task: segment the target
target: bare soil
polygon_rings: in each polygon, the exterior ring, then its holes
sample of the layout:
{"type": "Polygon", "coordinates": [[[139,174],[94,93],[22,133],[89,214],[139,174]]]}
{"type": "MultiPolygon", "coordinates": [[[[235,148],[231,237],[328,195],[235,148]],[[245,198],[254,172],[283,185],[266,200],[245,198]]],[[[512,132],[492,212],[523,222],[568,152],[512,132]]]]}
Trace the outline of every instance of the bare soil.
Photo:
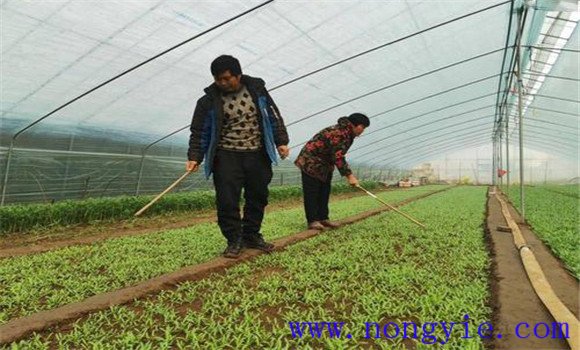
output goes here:
{"type": "MultiPolygon", "coordinates": [[[[545,323],[551,326],[555,321],[534,291],[528,278],[513,240],[512,233],[499,231],[497,226],[508,226],[502,213],[500,204],[494,194],[488,197],[487,210],[486,230],[493,260],[491,277],[494,334],[498,332],[502,334],[501,340],[495,337],[490,347],[496,349],[571,349],[565,339],[554,339],[550,336],[543,339],[534,336],[533,329],[536,324],[545,323]],[[520,335],[530,334],[529,338],[519,338],[515,332],[516,327],[521,321],[530,324],[529,329],[520,327],[520,335]]],[[[561,262],[552,254],[550,250],[534,233],[527,224],[523,223],[521,217],[509,202],[508,204],[511,215],[518,224],[527,243],[535,255],[548,281],[562,302],[578,317],[579,313],[579,284],[577,279],[571,275],[561,262]]],[[[541,326],[538,331],[540,336],[545,333],[545,327],[541,326]]]]}

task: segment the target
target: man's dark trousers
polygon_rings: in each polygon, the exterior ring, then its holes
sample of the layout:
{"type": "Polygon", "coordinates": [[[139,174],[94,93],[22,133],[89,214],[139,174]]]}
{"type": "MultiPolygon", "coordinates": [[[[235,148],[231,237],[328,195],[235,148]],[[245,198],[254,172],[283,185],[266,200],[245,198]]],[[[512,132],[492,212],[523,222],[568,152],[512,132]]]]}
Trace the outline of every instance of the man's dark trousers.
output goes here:
{"type": "Polygon", "coordinates": [[[331,189],[332,174],[330,174],[329,179],[324,182],[307,174],[302,171],[302,184],[305,210],[307,222],[310,223],[316,221],[328,220],[329,211],[328,206],[331,189]]]}
{"type": "Polygon", "coordinates": [[[268,203],[268,186],[272,178],[272,171],[271,162],[267,154],[263,151],[245,152],[231,151],[218,149],[214,161],[213,179],[216,192],[216,202],[219,227],[229,243],[235,243],[238,239],[250,240],[260,237],[259,233],[264,214],[264,209],[268,203]],[[245,201],[243,219],[240,216],[240,200],[242,187],[244,191],[244,197],[245,201]]]}

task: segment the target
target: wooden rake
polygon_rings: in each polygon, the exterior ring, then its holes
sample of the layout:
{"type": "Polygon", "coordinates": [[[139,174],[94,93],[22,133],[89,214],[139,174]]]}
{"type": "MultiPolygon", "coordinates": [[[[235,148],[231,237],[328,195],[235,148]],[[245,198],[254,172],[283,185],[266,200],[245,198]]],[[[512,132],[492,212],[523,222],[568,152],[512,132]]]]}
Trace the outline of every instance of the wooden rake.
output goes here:
{"type": "Polygon", "coordinates": [[[189,175],[192,171],[186,171],[185,174],[184,174],[166,189],[161,193],[155,197],[155,198],[142,208],[134,214],[135,217],[139,216],[157,201],[164,195],[168,192],[170,191],[189,175]]]}
{"type": "Polygon", "coordinates": [[[405,213],[400,211],[394,207],[382,200],[372,193],[365,189],[364,189],[360,184],[355,186],[370,196],[374,198],[392,210],[403,216],[411,221],[426,230],[426,226],[405,213]]]}

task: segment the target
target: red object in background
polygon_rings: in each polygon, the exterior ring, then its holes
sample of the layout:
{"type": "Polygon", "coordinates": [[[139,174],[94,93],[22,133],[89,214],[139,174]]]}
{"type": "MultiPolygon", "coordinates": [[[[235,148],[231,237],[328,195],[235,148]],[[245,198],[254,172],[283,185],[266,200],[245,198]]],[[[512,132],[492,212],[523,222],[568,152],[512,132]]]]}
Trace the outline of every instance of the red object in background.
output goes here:
{"type": "Polygon", "coordinates": [[[507,171],[502,169],[498,169],[497,172],[498,173],[498,177],[502,177],[503,175],[507,174],[507,171]]]}

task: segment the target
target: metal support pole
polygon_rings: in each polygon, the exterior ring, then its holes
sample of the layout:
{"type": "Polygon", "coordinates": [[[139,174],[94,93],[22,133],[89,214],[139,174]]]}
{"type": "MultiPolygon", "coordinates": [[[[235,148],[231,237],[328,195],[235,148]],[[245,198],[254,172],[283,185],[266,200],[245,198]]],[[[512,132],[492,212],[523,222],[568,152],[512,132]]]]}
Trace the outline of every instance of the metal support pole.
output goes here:
{"type": "Polygon", "coordinates": [[[2,194],[0,204],[0,206],[3,206],[5,202],[5,197],[7,188],[9,171],[11,162],[11,158],[13,150],[14,142],[14,137],[11,141],[7,155],[7,159],[4,177],[2,189],[2,194]]]}
{"type": "Polygon", "coordinates": [[[493,140],[492,153],[492,185],[496,186],[496,176],[497,172],[496,165],[496,149],[497,149],[496,144],[496,140],[495,136],[493,140]]]}
{"type": "Polygon", "coordinates": [[[509,155],[509,129],[508,125],[509,121],[509,118],[506,111],[507,109],[504,108],[505,120],[505,124],[506,144],[506,177],[507,175],[506,182],[507,186],[506,189],[506,193],[509,194],[510,182],[510,176],[509,155]]]}
{"type": "MultiPolygon", "coordinates": [[[[503,139],[502,135],[501,124],[498,125],[499,139],[499,143],[498,148],[499,146],[498,157],[499,155],[498,167],[499,169],[503,169],[503,144],[502,146],[503,139]]],[[[502,176],[497,180],[499,180],[499,184],[502,189],[503,189],[503,176],[502,176]]]]}
{"type": "Polygon", "coordinates": [[[525,204],[524,181],[524,162],[523,139],[523,126],[522,103],[522,81],[521,50],[522,26],[522,15],[523,7],[518,10],[518,32],[516,50],[517,73],[518,97],[518,107],[519,129],[519,153],[520,161],[519,159],[520,167],[520,204],[522,220],[525,221],[525,204]]]}
{"type": "Polygon", "coordinates": [[[143,171],[144,167],[144,163],[146,154],[146,152],[148,149],[147,147],[142,153],[142,155],[140,165],[140,170],[139,170],[137,182],[136,187],[135,196],[138,196],[139,194],[143,171]]]}
{"type": "Polygon", "coordinates": [[[150,148],[154,145],[165,139],[182,131],[189,127],[190,126],[186,126],[172,132],[172,133],[166,135],[149,144],[145,147],[142,150],[142,156],[140,165],[140,169],[138,175],[137,183],[136,188],[135,195],[139,194],[144,166],[145,157],[149,149],[150,148]]]}
{"type": "MultiPolygon", "coordinates": [[[[62,189],[63,193],[66,192],[67,184],[70,168],[70,153],[69,155],[68,153],[66,162],[64,175],[63,180],[63,185],[62,189]]],[[[71,134],[69,143],[68,152],[72,152],[74,142],[74,138],[75,138],[73,134],[71,134]]],[[[64,195],[64,198],[66,198],[66,195],[64,195]]]]}
{"type": "Polygon", "coordinates": [[[496,153],[497,161],[496,159],[497,171],[496,175],[497,177],[497,183],[499,187],[501,184],[501,178],[499,175],[499,171],[501,168],[501,143],[502,141],[500,136],[498,136],[497,148],[496,153]]]}

